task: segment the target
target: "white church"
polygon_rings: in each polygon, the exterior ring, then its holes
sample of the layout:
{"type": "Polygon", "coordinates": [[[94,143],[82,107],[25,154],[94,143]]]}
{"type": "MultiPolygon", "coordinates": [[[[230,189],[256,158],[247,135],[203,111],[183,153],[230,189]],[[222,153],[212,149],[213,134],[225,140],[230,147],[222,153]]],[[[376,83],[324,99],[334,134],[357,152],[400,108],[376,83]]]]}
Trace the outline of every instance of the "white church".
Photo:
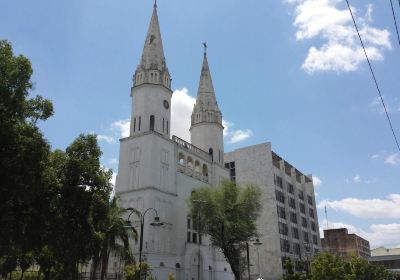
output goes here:
{"type": "MultiPolygon", "coordinates": [[[[171,78],[164,55],[156,4],[153,11],[140,63],[135,72],[131,89],[132,105],[130,136],[120,140],[119,170],[116,180],[116,193],[121,199],[120,205],[125,208],[135,208],[143,213],[150,208],[155,208],[163,224],[160,228],[149,225],[155,216],[155,211],[148,211],[145,217],[142,259],[151,266],[153,276],[160,280],[166,279],[170,272],[179,280],[229,280],[234,278],[229,265],[218,249],[211,246],[208,237],[198,235],[189,216],[187,201],[192,191],[199,186],[216,186],[224,179],[235,179],[239,184],[256,183],[261,186],[265,185],[272,191],[265,191],[262,200],[267,205],[258,222],[261,235],[260,239],[266,246],[262,246],[259,251],[251,250],[251,276],[255,280],[261,273],[264,279],[278,279],[282,274],[282,258],[289,256],[296,257],[295,253],[282,248],[282,242],[285,238],[279,230],[282,217],[278,217],[276,210],[278,204],[275,200],[274,174],[287,171],[288,165],[272,151],[270,143],[259,146],[258,158],[265,155],[266,160],[261,164],[270,171],[252,171],[252,176],[246,176],[246,154],[238,153],[224,154],[222,115],[217,103],[206,53],[204,55],[196,101],[191,118],[190,143],[171,135],[171,78]],[[269,179],[258,182],[257,178],[263,178],[267,175],[269,179]],[[226,166],[224,156],[229,157],[229,162],[226,166]],[[232,169],[236,160],[236,170],[232,169]],[[268,227],[264,224],[273,224],[268,227]]],[[[280,185],[294,179],[293,185],[309,194],[315,207],[315,198],[311,179],[290,166],[291,174],[281,175],[280,185]]],[[[312,247],[318,252],[320,244],[318,232],[315,232],[316,241],[312,247]]],[[[139,241],[133,248],[138,261],[139,241]]],[[[134,221],[133,224],[139,232],[141,221],[134,221]]],[[[290,234],[286,239],[290,246],[292,238],[290,234]]],[[[308,228],[311,240],[312,230],[308,228]]],[[[319,223],[315,217],[317,229],[319,223]]],[[[252,165],[257,161],[251,160],[252,165]]],[[[132,220],[138,220],[135,216],[132,220]]]]}

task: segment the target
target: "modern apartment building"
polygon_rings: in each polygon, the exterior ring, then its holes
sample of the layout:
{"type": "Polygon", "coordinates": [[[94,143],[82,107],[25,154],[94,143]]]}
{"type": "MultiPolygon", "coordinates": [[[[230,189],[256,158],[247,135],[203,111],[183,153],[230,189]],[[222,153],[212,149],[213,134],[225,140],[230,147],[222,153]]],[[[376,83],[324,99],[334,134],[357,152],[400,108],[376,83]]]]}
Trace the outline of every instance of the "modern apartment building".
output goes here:
{"type": "MultiPolygon", "coordinates": [[[[251,266],[251,276],[260,273],[263,279],[277,279],[283,275],[282,265],[285,258],[289,257],[298,265],[300,259],[309,259],[321,250],[318,221],[312,175],[305,175],[296,168],[273,151],[270,142],[261,144],[242,148],[225,154],[225,165],[230,171],[230,177],[240,185],[253,184],[259,186],[262,190],[262,212],[257,222],[260,241],[264,244],[258,248],[259,252],[260,266],[256,265],[251,266]]],[[[251,264],[257,264],[257,253],[252,249],[251,264]]]]}

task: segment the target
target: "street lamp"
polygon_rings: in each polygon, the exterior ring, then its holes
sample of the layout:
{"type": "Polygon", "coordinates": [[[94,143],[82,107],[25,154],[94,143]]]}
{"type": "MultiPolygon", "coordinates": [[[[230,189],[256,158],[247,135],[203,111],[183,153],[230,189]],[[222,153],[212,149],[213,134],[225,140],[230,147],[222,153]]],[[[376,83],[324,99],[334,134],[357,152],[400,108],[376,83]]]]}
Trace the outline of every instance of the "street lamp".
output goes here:
{"type": "Polygon", "coordinates": [[[259,246],[263,244],[259,239],[256,239],[254,243],[252,244],[255,245],[257,250],[258,266],[259,278],[257,279],[262,279],[261,276],[260,264],[259,251],[259,246]]]}
{"type": "MultiPolygon", "coordinates": [[[[200,243],[201,237],[201,214],[199,210],[198,213],[198,218],[197,216],[198,222],[198,258],[198,280],[200,280],[200,260],[201,254],[200,250],[201,242],[200,243]]],[[[192,200],[192,203],[199,205],[199,207],[200,207],[207,202],[203,200],[192,200]]]]}
{"type": "Polygon", "coordinates": [[[142,267],[142,257],[143,241],[144,221],[146,213],[151,210],[151,211],[155,212],[155,216],[153,221],[149,224],[152,226],[161,226],[165,224],[160,221],[157,210],[153,208],[149,208],[144,211],[144,214],[139,211],[131,207],[126,209],[127,211],[131,211],[131,212],[128,217],[127,221],[130,225],[124,226],[127,227],[132,227],[130,220],[130,217],[134,212],[139,216],[141,224],[140,225],[140,235],[139,256],[139,274],[140,280],[142,275],[141,271],[142,267]]]}

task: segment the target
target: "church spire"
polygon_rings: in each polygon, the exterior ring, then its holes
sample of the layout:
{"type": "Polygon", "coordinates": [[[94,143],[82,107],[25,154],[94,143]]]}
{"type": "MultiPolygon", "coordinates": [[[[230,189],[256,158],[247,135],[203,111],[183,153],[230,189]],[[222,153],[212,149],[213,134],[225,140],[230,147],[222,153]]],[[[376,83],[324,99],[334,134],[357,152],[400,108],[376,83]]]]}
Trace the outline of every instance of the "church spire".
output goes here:
{"type": "Polygon", "coordinates": [[[170,89],[170,77],[166,63],[164,54],[162,41],[158,17],[157,10],[157,3],[158,2],[154,1],[153,11],[144,46],[143,50],[140,64],[138,66],[135,74],[134,85],[135,86],[146,83],[155,84],[159,84],[164,86],[170,89]]]}
{"type": "Polygon", "coordinates": [[[213,122],[218,123],[222,125],[222,120],[221,113],[218,106],[213,85],[210,71],[207,56],[207,47],[206,43],[203,43],[204,47],[204,53],[200,79],[196,101],[195,107],[194,107],[192,115],[192,126],[200,122],[213,122]]]}

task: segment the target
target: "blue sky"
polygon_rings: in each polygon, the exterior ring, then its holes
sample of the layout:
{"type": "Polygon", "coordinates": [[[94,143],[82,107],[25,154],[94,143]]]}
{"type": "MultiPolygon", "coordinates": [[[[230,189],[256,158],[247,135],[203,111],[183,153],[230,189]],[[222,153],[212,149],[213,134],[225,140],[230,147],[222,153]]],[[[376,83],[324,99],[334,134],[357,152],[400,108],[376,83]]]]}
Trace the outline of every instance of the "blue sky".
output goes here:
{"type": "MultiPolygon", "coordinates": [[[[202,58],[202,42],[207,40],[209,62],[218,101],[226,124],[225,149],[229,151],[239,147],[271,141],[274,151],[307,174],[317,176],[317,202],[328,207],[328,219],[331,226],[347,225],[351,230],[369,239],[373,246],[400,246],[400,156],[377,98],[377,93],[343,0],[280,0],[276,1],[202,0],[158,0],[158,11],[167,63],[173,79],[173,132],[187,139],[188,116],[197,90],[202,58]]],[[[104,154],[102,160],[104,166],[118,170],[119,137],[126,131],[131,109],[130,89],[134,72],[140,58],[152,10],[152,1],[104,0],[36,1],[0,0],[0,38],[9,40],[13,45],[15,53],[28,56],[33,63],[35,90],[31,93],[42,95],[52,100],[55,106],[55,116],[40,126],[54,148],[64,148],[81,133],[97,133],[104,154]]],[[[399,61],[400,53],[389,3],[375,0],[351,0],[364,39],[381,89],[389,108],[395,130],[400,135],[399,61]]],[[[321,207],[319,214],[320,226],[324,225],[325,216],[321,207]]],[[[400,8],[395,1],[395,11],[400,20],[400,8]]]]}

